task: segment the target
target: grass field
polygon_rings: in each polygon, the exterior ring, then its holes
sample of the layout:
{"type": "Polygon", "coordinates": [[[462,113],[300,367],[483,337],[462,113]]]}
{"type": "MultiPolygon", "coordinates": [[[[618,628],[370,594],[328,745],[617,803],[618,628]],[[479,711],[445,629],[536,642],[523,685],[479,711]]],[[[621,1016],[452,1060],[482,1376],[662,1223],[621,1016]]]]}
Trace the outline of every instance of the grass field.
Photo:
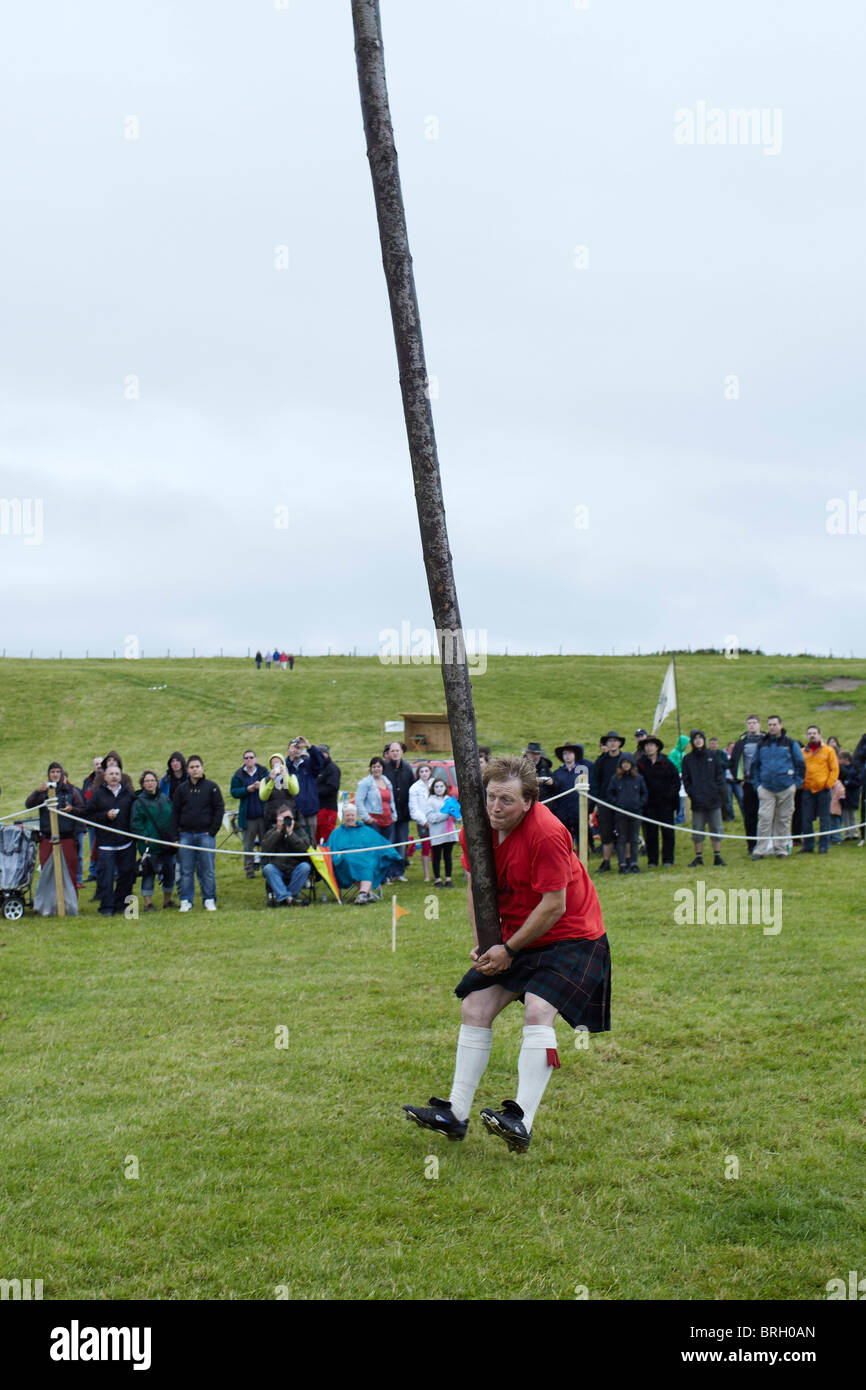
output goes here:
{"type": "MultiPolygon", "coordinates": [[[[398,899],[408,909],[392,954],[388,905],[267,913],[261,882],[247,883],[236,859],[218,862],[219,912],[104,921],[85,899],[78,920],[26,918],[0,928],[0,1066],[2,1073],[0,1277],[43,1279],[45,1298],[324,1298],[709,1299],[824,1298],[827,1280],[864,1268],[863,897],[866,851],[844,844],[823,859],[754,864],[732,843],[726,869],[702,871],[708,886],[781,888],[783,930],[767,935],[761,926],[677,926],[674,891],[697,882],[683,838],[675,871],[599,881],[613,955],[613,1032],[576,1049],[570,1028],[557,1023],[562,1062],[538,1114],[530,1155],[513,1157],[474,1120],[464,1144],[448,1144],[405,1123],[399,1107],[449,1088],[459,1008],[450,991],[465,967],[468,943],[461,889],[426,898],[415,866],[398,899]]],[[[443,707],[437,670],[381,667],[373,660],[300,661],[290,676],[235,661],[0,663],[2,811],[16,810],[56,756],[80,783],[92,754],[117,745],[130,772],[162,767],[170,750],[199,751],[224,790],[245,746],[283,752],[292,733],[329,741],[350,787],[381,743],[381,722],[405,710],[443,707]]],[[[581,736],[591,748],[605,728],[649,725],[666,658],[495,658],[475,683],[480,738],[501,750],[581,736]]],[[[863,690],[833,697],[822,684],[840,674],[866,679],[866,663],[804,659],[692,657],[679,660],[684,729],[695,723],[725,739],[740,733],[747,712],[779,713],[793,734],[815,719],[850,747],[866,726],[863,690]],[[831,698],[851,700],[856,709],[822,718],[815,707],[831,698]]],[[[476,1107],[513,1095],[522,1011],[515,1005],[500,1019],[476,1107]]]]}

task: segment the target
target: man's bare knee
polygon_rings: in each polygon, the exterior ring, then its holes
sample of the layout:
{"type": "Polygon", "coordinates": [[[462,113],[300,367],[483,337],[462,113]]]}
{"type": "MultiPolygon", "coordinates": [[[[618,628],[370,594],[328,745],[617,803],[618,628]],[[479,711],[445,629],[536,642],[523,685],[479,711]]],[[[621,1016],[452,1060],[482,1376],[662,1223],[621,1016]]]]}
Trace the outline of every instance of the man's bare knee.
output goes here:
{"type": "Polygon", "coordinates": [[[527,995],[525,1001],[524,1022],[525,1026],[544,1026],[553,1024],[558,1012],[555,1007],[546,1001],[538,997],[527,995]]]}
{"type": "Polygon", "coordinates": [[[489,1026],[498,1011],[494,1006],[493,1000],[483,997],[490,991],[477,991],[467,996],[462,1002],[461,1018],[463,1023],[469,1026],[484,1027],[489,1026]]]}

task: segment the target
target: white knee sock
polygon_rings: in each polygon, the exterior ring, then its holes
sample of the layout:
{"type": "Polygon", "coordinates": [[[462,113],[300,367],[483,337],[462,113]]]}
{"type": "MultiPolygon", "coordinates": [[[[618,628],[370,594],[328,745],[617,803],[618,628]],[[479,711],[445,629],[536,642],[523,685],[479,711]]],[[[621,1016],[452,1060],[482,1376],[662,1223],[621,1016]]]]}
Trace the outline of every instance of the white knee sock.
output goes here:
{"type": "Polygon", "coordinates": [[[518,1071],[519,1085],[516,1100],[524,1112],[524,1126],[531,1132],[534,1117],[552,1072],[559,1064],[556,1034],[553,1026],[527,1025],[523,1029],[523,1042],[518,1061],[518,1071]]]}
{"type": "Polygon", "coordinates": [[[492,1043],[492,1029],[471,1026],[462,1024],[459,1033],[454,1077],[450,1098],[452,1113],[461,1121],[467,1119],[478,1084],[487,1066],[492,1043]]]}

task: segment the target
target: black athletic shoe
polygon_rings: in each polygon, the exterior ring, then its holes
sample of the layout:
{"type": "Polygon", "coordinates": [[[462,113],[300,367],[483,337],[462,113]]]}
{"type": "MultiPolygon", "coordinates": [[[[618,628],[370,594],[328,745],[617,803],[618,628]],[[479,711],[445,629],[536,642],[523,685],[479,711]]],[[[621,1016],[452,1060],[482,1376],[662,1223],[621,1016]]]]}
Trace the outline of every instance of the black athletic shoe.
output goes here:
{"type": "Polygon", "coordinates": [[[637,863],[632,863],[629,868],[629,872],[634,873],[640,873],[641,869],[637,863]]]}
{"type": "Polygon", "coordinates": [[[611,871],[610,861],[603,859],[599,865],[597,871],[598,873],[607,872],[611,871]]]}
{"type": "Polygon", "coordinates": [[[714,866],[726,866],[725,863],[720,854],[716,853],[714,856],[714,860],[713,862],[714,866]]]}
{"type": "Polygon", "coordinates": [[[703,867],[703,860],[701,856],[697,856],[686,866],[690,868],[695,867],[703,867]]]}
{"type": "Polygon", "coordinates": [[[505,1100],[502,1105],[502,1109],[498,1112],[485,1108],[480,1111],[482,1121],[486,1129],[504,1140],[509,1150],[516,1153],[524,1153],[529,1149],[532,1133],[527,1131],[523,1121],[524,1111],[514,1100],[505,1100]]]}
{"type": "Polygon", "coordinates": [[[403,1109],[409,1119],[422,1128],[445,1134],[450,1141],[462,1140],[465,1136],[468,1128],[468,1121],[460,1121],[452,1113],[450,1101],[445,1101],[435,1097],[431,1097],[427,1107],[420,1107],[404,1105],[403,1109]]]}

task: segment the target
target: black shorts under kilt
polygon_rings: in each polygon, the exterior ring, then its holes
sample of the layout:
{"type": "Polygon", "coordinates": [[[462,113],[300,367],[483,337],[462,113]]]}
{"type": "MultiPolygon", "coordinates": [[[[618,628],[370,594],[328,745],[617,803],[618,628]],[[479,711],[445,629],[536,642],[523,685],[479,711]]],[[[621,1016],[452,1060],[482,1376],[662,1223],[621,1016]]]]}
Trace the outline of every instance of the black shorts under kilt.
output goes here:
{"type": "Polygon", "coordinates": [[[462,978],[455,990],[456,997],[463,999],[474,991],[498,985],[515,994],[522,1003],[527,991],[551,1004],[572,1028],[580,1027],[592,1033],[610,1031],[611,968],[609,942],[605,934],[595,939],[571,938],[538,947],[529,947],[519,952],[508,970],[495,976],[487,976],[473,967],[462,978]]]}

